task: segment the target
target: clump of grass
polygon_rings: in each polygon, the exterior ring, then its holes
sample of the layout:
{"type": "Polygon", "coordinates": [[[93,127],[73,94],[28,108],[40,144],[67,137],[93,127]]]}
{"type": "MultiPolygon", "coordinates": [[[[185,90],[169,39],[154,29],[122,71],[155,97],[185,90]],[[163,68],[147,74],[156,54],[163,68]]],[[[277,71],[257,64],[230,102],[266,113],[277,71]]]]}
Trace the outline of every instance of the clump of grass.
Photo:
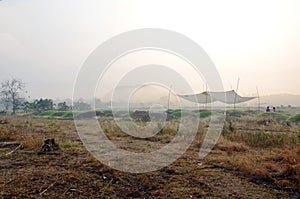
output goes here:
{"type": "Polygon", "coordinates": [[[51,133],[56,133],[60,132],[61,128],[60,124],[59,124],[55,121],[54,120],[50,120],[47,125],[48,125],[48,128],[51,133]]]}
{"type": "Polygon", "coordinates": [[[14,133],[15,132],[11,130],[10,131],[8,127],[1,125],[0,126],[0,141],[10,141],[15,140],[14,133]]]}
{"type": "Polygon", "coordinates": [[[75,142],[68,141],[59,145],[64,148],[74,148],[75,146],[75,148],[79,146],[79,144],[75,142]]]}
{"type": "Polygon", "coordinates": [[[38,150],[42,147],[44,138],[45,137],[33,135],[25,135],[27,136],[22,136],[20,139],[21,145],[22,143],[22,148],[23,148],[27,150],[33,150],[37,151],[38,150]]]}
{"type": "Polygon", "coordinates": [[[236,128],[231,120],[227,120],[224,126],[222,131],[222,135],[226,136],[231,133],[235,131],[236,128]]]}

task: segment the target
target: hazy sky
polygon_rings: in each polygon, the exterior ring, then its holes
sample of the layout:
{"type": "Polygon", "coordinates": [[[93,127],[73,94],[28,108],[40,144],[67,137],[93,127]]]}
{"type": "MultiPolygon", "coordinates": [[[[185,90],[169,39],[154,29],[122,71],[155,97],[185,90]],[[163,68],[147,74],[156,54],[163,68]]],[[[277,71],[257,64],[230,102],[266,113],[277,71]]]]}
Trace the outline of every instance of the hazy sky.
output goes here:
{"type": "MultiPolygon", "coordinates": [[[[227,0],[213,1],[135,0],[78,1],[72,0],[28,0],[24,1],[12,0],[1,0],[0,8],[0,81],[14,77],[21,79],[25,82],[28,91],[32,97],[71,98],[74,81],[81,66],[91,52],[104,41],[120,33],[140,28],[160,28],[172,30],[187,36],[199,44],[208,54],[215,64],[222,78],[225,89],[235,89],[238,77],[240,77],[239,93],[243,95],[255,95],[257,85],[262,95],[282,93],[300,94],[300,0],[280,0],[251,1],[227,0]]],[[[200,86],[199,91],[204,87],[200,86]]]]}

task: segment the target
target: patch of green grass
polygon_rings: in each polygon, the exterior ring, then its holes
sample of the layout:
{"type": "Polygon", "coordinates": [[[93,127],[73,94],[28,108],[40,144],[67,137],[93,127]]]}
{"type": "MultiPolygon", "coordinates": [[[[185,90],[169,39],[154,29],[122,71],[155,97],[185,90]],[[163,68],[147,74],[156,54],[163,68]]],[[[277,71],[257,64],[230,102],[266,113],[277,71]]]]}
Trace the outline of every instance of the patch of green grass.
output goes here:
{"type": "Polygon", "coordinates": [[[172,116],[176,118],[178,118],[190,116],[194,116],[196,114],[190,111],[184,110],[176,110],[172,112],[171,115],[172,116]]]}
{"type": "Polygon", "coordinates": [[[38,114],[37,116],[40,117],[49,117],[57,111],[50,110],[52,111],[46,111],[38,114]]]}
{"type": "Polygon", "coordinates": [[[112,110],[103,110],[102,112],[107,116],[112,116],[112,110]]]}
{"type": "Polygon", "coordinates": [[[73,116],[76,116],[82,113],[83,112],[67,112],[61,117],[66,118],[73,118],[73,116]]]}
{"type": "MultiPolygon", "coordinates": [[[[55,112],[49,116],[53,117],[61,117],[67,113],[68,112],[59,111],[57,112],[55,112]]],[[[71,111],[71,113],[72,113],[72,112],[71,111]]]]}
{"type": "Polygon", "coordinates": [[[62,143],[60,146],[64,148],[70,148],[77,147],[80,145],[78,143],[72,142],[64,142],[66,143],[62,143]]]}
{"type": "Polygon", "coordinates": [[[296,115],[289,117],[288,120],[290,122],[300,122],[300,114],[296,114],[296,115]]]}
{"type": "Polygon", "coordinates": [[[226,113],[227,116],[234,117],[241,117],[247,115],[247,112],[239,110],[227,110],[226,113]]]}
{"type": "Polygon", "coordinates": [[[73,118],[73,114],[75,116],[80,114],[83,112],[79,112],[65,111],[55,111],[51,110],[53,111],[46,111],[41,113],[36,116],[41,117],[57,118],[73,118]]]}
{"type": "Polygon", "coordinates": [[[204,118],[209,117],[214,113],[210,111],[202,111],[204,112],[200,112],[200,118],[204,118]]]}
{"type": "Polygon", "coordinates": [[[64,118],[73,118],[73,112],[67,112],[61,116],[64,118]]]}
{"type": "Polygon", "coordinates": [[[265,112],[267,113],[262,113],[258,115],[257,116],[258,119],[271,118],[277,121],[286,121],[288,118],[288,116],[282,113],[272,112],[265,112]]]}

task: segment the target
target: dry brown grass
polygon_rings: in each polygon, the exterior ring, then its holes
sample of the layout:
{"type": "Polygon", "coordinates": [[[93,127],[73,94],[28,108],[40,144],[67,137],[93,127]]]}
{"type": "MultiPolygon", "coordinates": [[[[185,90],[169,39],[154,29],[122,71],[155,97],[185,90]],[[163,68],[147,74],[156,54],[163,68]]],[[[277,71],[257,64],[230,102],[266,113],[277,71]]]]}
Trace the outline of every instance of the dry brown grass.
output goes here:
{"type": "MultiPolygon", "coordinates": [[[[146,198],[229,197],[269,198],[274,197],[289,197],[292,192],[300,194],[300,146],[298,137],[299,127],[274,122],[267,125],[260,124],[254,119],[248,116],[243,118],[231,118],[231,128],[227,122],[226,128],[214,149],[205,159],[203,165],[199,165],[198,154],[209,121],[202,121],[199,125],[199,130],[197,136],[189,150],[178,160],[168,167],[157,171],[144,174],[131,174],[119,172],[108,167],[96,160],[86,151],[81,142],[72,121],[40,119],[36,118],[6,118],[8,123],[0,125],[0,141],[12,140],[20,142],[23,148],[20,152],[16,152],[2,160],[0,166],[4,174],[0,179],[0,196],[15,197],[49,197],[78,198],[82,197],[89,198],[95,197],[102,198],[126,198],[135,197],[146,198]],[[27,151],[38,151],[43,143],[43,139],[54,138],[61,147],[61,152],[56,155],[38,155],[27,151]],[[266,184],[273,186],[272,190],[261,184],[266,184]],[[250,180],[257,184],[249,183],[250,180]],[[284,191],[280,191],[281,187],[284,191]]],[[[109,118],[100,118],[101,125],[108,137],[117,145],[126,150],[147,152],[165,145],[174,137],[178,127],[178,121],[168,121],[162,131],[153,137],[146,139],[140,139],[134,138],[122,132],[118,126],[109,118]],[[138,144],[134,147],[130,144],[133,140],[138,144]]]]}
{"type": "Polygon", "coordinates": [[[222,137],[214,148],[214,152],[205,160],[210,164],[216,165],[237,172],[241,175],[253,178],[256,180],[262,180],[271,184],[276,187],[291,190],[299,193],[300,187],[300,150],[299,127],[295,126],[288,126],[283,123],[279,123],[275,121],[271,121],[267,126],[250,118],[238,118],[236,119],[231,119],[225,126],[222,137]]]}

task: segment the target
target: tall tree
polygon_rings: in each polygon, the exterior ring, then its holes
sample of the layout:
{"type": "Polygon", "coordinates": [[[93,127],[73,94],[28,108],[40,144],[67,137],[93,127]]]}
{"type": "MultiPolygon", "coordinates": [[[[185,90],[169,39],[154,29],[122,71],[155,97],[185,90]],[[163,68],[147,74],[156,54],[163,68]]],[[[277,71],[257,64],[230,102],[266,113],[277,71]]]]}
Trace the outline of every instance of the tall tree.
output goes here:
{"type": "Polygon", "coordinates": [[[70,107],[65,103],[67,102],[60,102],[62,103],[58,103],[57,106],[57,110],[61,111],[65,111],[70,110],[70,107]]]}
{"type": "Polygon", "coordinates": [[[33,107],[35,108],[35,111],[40,112],[51,110],[55,109],[54,108],[53,100],[51,99],[38,99],[40,100],[35,100],[34,103],[33,107]]]}
{"type": "Polygon", "coordinates": [[[14,78],[10,80],[7,80],[1,83],[1,89],[0,87],[1,92],[0,93],[2,102],[5,102],[5,108],[8,108],[10,104],[12,106],[13,114],[15,114],[15,113],[18,108],[22,103],[23,99],[22,96],[22,92],[23,92],[25,87],[24,83],[21,80],[15,79],[14,78]]]}
{"type": "Polygon", "coordinates": [[[81,111],[86,110],[91,110],[91,105],[82,101],[76,101],[78,102],[74,102],[72,109],[75,110],[81,111]]]}
{"type": "Polygon", "coordinates": [[[11,101],[9,96],[7,92],[2,92],[1,90],[0,95],[1,100],[0,98],[0,100],[2,105],[4,106],[5,110],[9,110],[9,109],[11,105],[11,101]]]}

